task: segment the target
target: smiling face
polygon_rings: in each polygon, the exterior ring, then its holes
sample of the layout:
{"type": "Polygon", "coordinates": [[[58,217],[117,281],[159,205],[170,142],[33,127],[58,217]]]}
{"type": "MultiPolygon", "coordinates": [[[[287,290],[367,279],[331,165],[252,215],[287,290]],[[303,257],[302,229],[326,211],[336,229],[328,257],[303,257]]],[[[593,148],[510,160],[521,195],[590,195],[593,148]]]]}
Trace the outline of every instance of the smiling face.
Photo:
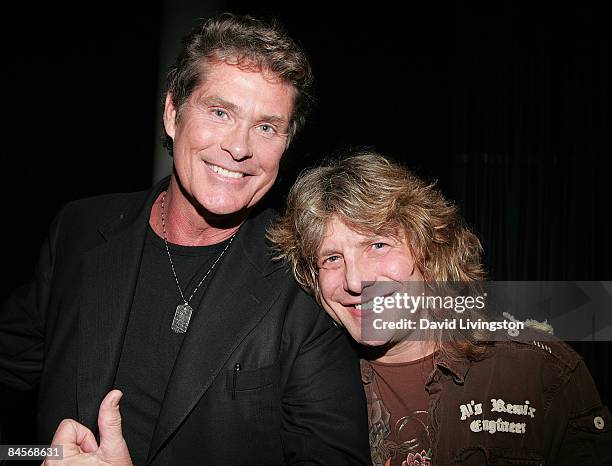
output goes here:
{"type": "Polygon", "coordinates": [[[172,102],[171,96],[167,96],[164,112],[164,123],[167,134],[173,139],[173,151],[175,174],[182,189],[196,208],[218,216],[229,215],[244,212],[258,202],[274,183],[278,172],[281,157],[288,144],[287,134],[293,109],[294,90],[291,85],[274,78],[269,73],[243,70],[236,66],[223,63],[208,64],[204,82],[196,88],[178,113],[172,102]]]}
{"type": "Polygon", "coordinates": [[[423,281],[423,277],[417,268],[409,246],[406,241],[387,236],[365,235],[353,230],[335,216],[329,222],[318,251],[317,264],[319,271],[318,277],[323,307],[335,321],[343,325],[357,342],[373,345],[381,345],[389,341],[363,341],[361,334],[361,320],[367,311],[361,309],[362,282],[385,281],[399,283],[410,281],[423,281]]]}

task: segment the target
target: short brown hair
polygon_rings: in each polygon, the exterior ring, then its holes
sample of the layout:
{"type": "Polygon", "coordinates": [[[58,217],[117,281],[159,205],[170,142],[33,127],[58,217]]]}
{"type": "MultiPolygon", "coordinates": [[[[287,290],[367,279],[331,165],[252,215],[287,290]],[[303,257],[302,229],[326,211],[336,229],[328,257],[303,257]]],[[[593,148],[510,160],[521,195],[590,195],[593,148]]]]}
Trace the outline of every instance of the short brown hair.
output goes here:
{"type": "MultiPolygon", "coordinates": [[[[311,67],[304,51],[288,35],[279,22],[272,18],[267,19],[244,15],[234,15],[226,12],[205,21],[184,38],[182,50],[175,64],[168,73],[168,91],[178,115],[183,104],[187,101],[191,94],[206,78],[206,64],[223,62],[236,65],[243,69],[258,71],[269,71],[285,82],[292,85],[295,90],[294,106],[289,131],[290,140],[304,124],[312,103],[311,90],[313,79],[311,67]]],[[[166,134],[163,142],[172,154],[172,139],[166,134]]]]}

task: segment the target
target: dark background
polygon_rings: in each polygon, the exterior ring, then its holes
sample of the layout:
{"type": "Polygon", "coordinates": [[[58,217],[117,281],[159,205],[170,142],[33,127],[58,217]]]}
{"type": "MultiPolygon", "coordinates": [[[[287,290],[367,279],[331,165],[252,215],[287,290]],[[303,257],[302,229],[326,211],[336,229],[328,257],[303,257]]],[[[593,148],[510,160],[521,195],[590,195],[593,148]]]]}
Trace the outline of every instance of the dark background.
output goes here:
{"type": "MultiPolygon", "coordinates": [[[[29,278],[49,222],[60,207],[69,200],[108,192],[141,190],[152,184],[158,110],[162,100],[157,75],[164,62],[159,53],[173,34],[183,35],[194,24],[180,19],[187,13],[204,17],[219,11],[274,14],[309,52],[317,79],[318,105],[308,127],[290,148],[284,174],[270,202],[282,206],[282,195],[300,169],[339,149],[368,146],[405,162],[420,175],[438,180],[440,189],[458,204],[469,225],[482,239],[491,280],[611,280],[611,179],[604,163],[612,153],[610,139],[610,64],[609,19],[602,7],[582,2],[568,6],[548,2],[422,2],[430,5],[405,4],[406,14],[381,1],[362,8],[287,2],[160,2],[101,2],[81,7],[20,2],[11,13],[5,12],[2,33],[4,132],[2,233],[3,263],[2,297],[29,278]]],[[[4,443],[35,443],[32,426],[36,397],[1,389],[1,420],[7,432],[4,443]]],[[[571,344],[583,355],[607,404],[611,403],[610,343],[576,342],[571,344]]]]}

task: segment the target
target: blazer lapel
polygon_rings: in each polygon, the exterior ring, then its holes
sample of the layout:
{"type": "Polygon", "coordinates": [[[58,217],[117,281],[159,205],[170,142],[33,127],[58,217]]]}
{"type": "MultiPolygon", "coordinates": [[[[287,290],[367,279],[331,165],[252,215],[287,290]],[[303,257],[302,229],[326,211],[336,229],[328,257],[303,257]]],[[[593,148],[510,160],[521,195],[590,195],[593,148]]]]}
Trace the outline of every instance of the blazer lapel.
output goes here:
{"type": "Polygon", "coordinates": [[[265,243],[265,218],[249,222],[242,226],[233,244],[228,250],[207,290],[202,308],[195,310],[169,382],[149,451],[148,463],[152,460],[168,437],[174,432],[193,409],[222,369],[233,352],[249,333],[260,321],[278,298],[280,290],[276,289],[270,274],[280,266],[270,266],[269,259],[264,257],[270,250],[265,243]]]}
{"type": "Polygon", "coordinates": [[[85,253],[83,259],[83,291],[81,297],[79,316],[79,354],[77,382],[77,396],[79,421],[97,432],[97,418],[99,405],[105,395],[112,387],[116,372],[138,277],[139,269],[151,205],[159,190],[159,186],[151,191],[145,203],[140,202],[131,218],[129,212],[117,211],[115,219],[98,230],[105,242],[85,253]]]}

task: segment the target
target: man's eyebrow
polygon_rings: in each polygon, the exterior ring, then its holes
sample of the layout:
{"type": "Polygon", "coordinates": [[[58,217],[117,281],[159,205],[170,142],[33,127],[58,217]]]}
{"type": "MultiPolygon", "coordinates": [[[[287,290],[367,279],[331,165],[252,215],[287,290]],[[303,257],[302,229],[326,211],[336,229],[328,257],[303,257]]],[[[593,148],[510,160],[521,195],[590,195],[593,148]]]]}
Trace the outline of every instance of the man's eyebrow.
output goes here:
{"type": "Polygon", "coordinates": [[[379,237],[381,236],[369,236],[363,239],[364,240],[359,241],[359,246],[367,246],[369,245],[377,239],[381,238],[379,237]]]}
{"type": "Polygon", "coordinates": [[[323,256],[327,256],[333,254],[337,254],[336,249],[330,248],[327,248],[323,249],[316,254],[316,257],[317,259],[323,257],[323,256]]]}
{"type": "MultiPolygon", "coordinates": [[[[209,96],[202,99],[203,104],[207,106],[220,107],[224,108],[233,112],[238,113],[240,108],[235,104],[219,96],[209,96]]],[[[284,117],[277,115],[263,115],[257,119],[261,122],[267,122],[278,125],[288,125],[289,123],[288,119],[284,117]]]]}
{"type": "Polygon", "coordinates": [[[388,241],[393,239],[392,237],[385,235],[376,234],[372,234],[367,236],[362,240],[358,243],[360,247],[368,246],[373,243],[382,242],[388,241]]]}
{"type": "Polygon", "coordinates": [[[275,124],[288,124],[288,120],[285,118],[281,116],[275,115],[264,115],[259,118],[260,122],[261,121],[269,122],[275,124]]]}
{"type": "Polygon", "coordinates": [[[221,97],[217,96],[208,96],[203,99],[203,103],[208,106],[216,106],[225,108],[232,111],[236,111],[239,107],[237,105],[221,97]]]}

